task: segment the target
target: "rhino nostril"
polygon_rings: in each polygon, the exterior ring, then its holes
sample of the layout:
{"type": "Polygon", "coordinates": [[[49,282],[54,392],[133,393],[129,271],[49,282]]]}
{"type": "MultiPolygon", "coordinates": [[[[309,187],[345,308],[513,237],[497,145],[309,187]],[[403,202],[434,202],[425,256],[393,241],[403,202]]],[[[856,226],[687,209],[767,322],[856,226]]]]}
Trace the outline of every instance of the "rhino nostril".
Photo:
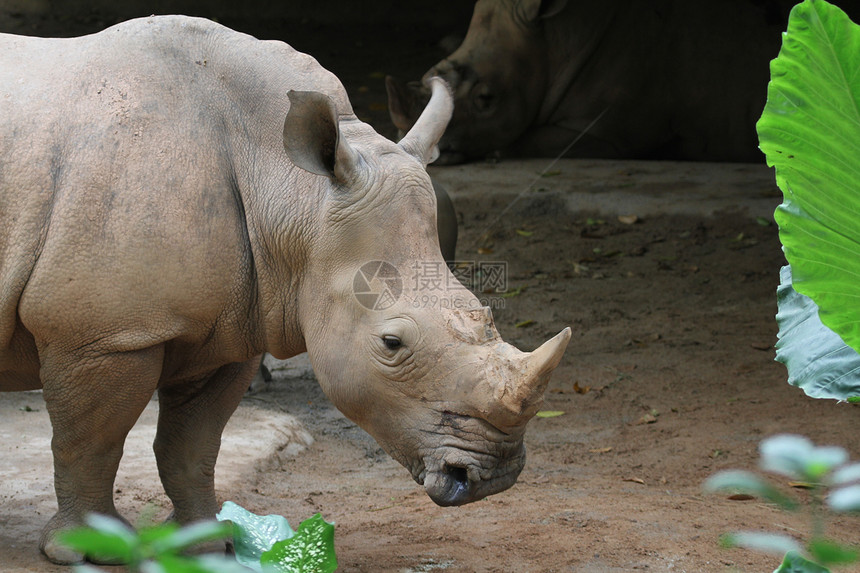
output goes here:
{"type": "Polygon", "coordinates": [[[470,484],[466,468],[454,466],[446,464],[443,471],[449,479],[448,494],[449,501],[454,505],[458,505],[467,501],[471,497],[470,484]]]}
{"type": "Polygon", "coordinates": [[[446,464],[444,472],[458,485],[458,488],[468,489],[468,484],[469,480],[466,468],[454,466],[446,464]]]}

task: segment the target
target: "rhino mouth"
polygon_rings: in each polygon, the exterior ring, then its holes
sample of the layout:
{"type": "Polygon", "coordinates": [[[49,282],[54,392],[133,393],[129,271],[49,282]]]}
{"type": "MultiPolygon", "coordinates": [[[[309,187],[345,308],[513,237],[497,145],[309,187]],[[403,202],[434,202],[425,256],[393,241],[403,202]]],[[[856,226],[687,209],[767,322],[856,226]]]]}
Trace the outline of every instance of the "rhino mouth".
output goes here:
{"type": "Polygon", "coordinates": [[[434,161],[434,165],[455,165],[467,162],[470,158],[467,154],[457,151],[452,144],[446,142],[443,135],[443,139],[438,143],[439,157],[434,161]]]}
{"type": "Polygon", "coordinates": [[[415,481],[424,487],[425,491],[434,503],[440,506],[458,506],[473,502],[507,489],[515,483],[525,463],[525,450],[521,443],[517,449],[508,456],[501,458],[457,448],[446,448],[440,460],[437,452],[426,457],[422,468],[414,476],[415,481]]]}
{"type": "Polygon", "coordinates": [[[474,500],[473,492],[475,488],[469,479],[467,469],[446,465],[442,471],[429,473],[425,476],[423,485],[428,495],[437,505],[445,507],[462,505],[474,500]]]}

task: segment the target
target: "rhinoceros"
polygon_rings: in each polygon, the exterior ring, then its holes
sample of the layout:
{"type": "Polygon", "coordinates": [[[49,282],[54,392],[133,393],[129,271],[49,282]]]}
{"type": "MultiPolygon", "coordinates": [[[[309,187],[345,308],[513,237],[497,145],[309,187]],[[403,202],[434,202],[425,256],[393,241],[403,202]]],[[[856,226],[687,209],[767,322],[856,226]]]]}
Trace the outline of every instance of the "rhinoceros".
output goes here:
{"type": "Polygon", "coordinates": [[[320,385],[336,407],[370,433],[441,506],[465,504],[512,486],[524,464],[523,433],[570,338],[569,327],[530,353],[502,342],[488,308],[457,282],[443,261],[437,236],[435,195],[425,168],[452,112],[452,99],[442,80],[433,80],[429,106],[401,142],[393,143],[356,118],[341,82],[312,58],[278,41],[261,41],[203,19],[166,16],[127,21],[88,37],[48,39],[0,35],[0,391],[42,389],[53,430],[54,479],[58,510],[43,530],[39,547],[52,562],[71,563],[82,557],[58,544],[57,533],[82,522],[88,512],[116,515],[112,486],[127,433],[155,392],[160,410],[154,449],[162,483],[181,524],[213,517],[217,509],[213,478],[222,429],[248,387],[264,351],[283,359],[307,351],[320,385]],[[426,282],[410,280],[416,264],[437,266],[447,279],[429,305],[426,282]]]}
{"type": "MultiPolygon", "coordinates": [[[[491,156],[578,157],[736,161],[759,161],[762,157],[757,148],[755,122],[763,109],[768,78],[768,61],[776,55],[784,22],[773,3],[727,0],[714,2],[605,0],[478,0],[466,36],[459,48],[431,68],[424,77],[443,77],[456,93],[454,117],[440,143],[441,163],[454,163],[491,156]]],[[[419,81],[404,85],[391,77],[386,79],[392,123],[402,131],[409,131],[429,97],[429,92],[419,81]]]]}

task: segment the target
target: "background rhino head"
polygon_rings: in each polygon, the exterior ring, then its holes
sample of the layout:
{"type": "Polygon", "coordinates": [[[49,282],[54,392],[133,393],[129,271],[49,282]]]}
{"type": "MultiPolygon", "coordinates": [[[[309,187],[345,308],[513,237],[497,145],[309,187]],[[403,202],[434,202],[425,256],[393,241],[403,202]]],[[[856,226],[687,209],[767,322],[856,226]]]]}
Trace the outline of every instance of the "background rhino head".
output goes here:
{"type": "MultiPolygon", "coordinates": [[[[453,117],[439,144],[442,164],[458,163],[471,158],[480,158],[509,147],[532,125],[543,103],[548,80],[545,41],[543,37],[542,20],[554,15],[564,7],[564,0],[521,0],[517,2],[504,2],[496,0],[479,0],[476,4],[471,22],[464,40],[458,49],[428,70],[423,78],[441,77],[450,85],[456,96],[453,117]]],[[[429,98],[429,90],[420,82],[401,83],[389,76],[386,81],[391,119],[397,128],[404,133],[411,128],[429,98]]]]}

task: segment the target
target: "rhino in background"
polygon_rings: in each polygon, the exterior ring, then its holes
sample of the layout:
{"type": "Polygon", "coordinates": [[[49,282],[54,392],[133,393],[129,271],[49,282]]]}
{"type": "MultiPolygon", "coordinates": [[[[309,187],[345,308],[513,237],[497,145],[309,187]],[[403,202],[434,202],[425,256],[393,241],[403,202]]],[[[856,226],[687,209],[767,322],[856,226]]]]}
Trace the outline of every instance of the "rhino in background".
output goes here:
{"type": "MultiPolygon", "coordinates": [[[[785,21],[775,2],[742,0],[691,2],[687,0],[659,0],[644,2],[629,0],[478,0],[465,38],[459,48],[428,71],[424,78],[437,76],[446,80],[455,92],[455,113],[440,143],[441,163],[455,163],[492,156],[577,157],[735,161],[758,161],[763,158],[757,148],[755,123],[765,103],[769,60],[776,55],[785,21]]],[[[430,95],[420,81],[404,85],[390,77],[386,79],[391,119],[401,132],[408,132],[430,95]]]]}
{"type": "Polygon", "coordinates": [[[203,19],[172,16],[133,20],[78,39],[47,39],[0,35],[0,391],[42,389],[52,423],[57,510],[44,529],[39,546],[51,561],[71,564],[82,557],[57,543],[57,532],[79,525],[87,512],[115,515],[113,484],[125,437],[155,391],[161,407],[154,449],[162,483],[180,523],[212,518],[217,510],[213,475],[222,429],[240,401],[265,351],[282,360],[307,350],[318,381],[334,404],[375,438],[440,505],[463,505],[512,486],[524,464],[523,433],[570,338],[569,327],[531,353],[502,342],[488,310],[448,272],[441,305],[422,304],[422,285],[407,280],[416,262],[444,264],[437,236],[435,195],[425,168],[450,117],[453,100],[442,80],[432,80],[430,103],[398,145],[356,118],[340,81],[311,58],[280,42],[260,41],[203,19]],[[355,282],[370,265],[376,290],[359,294],[355,282]]]}

